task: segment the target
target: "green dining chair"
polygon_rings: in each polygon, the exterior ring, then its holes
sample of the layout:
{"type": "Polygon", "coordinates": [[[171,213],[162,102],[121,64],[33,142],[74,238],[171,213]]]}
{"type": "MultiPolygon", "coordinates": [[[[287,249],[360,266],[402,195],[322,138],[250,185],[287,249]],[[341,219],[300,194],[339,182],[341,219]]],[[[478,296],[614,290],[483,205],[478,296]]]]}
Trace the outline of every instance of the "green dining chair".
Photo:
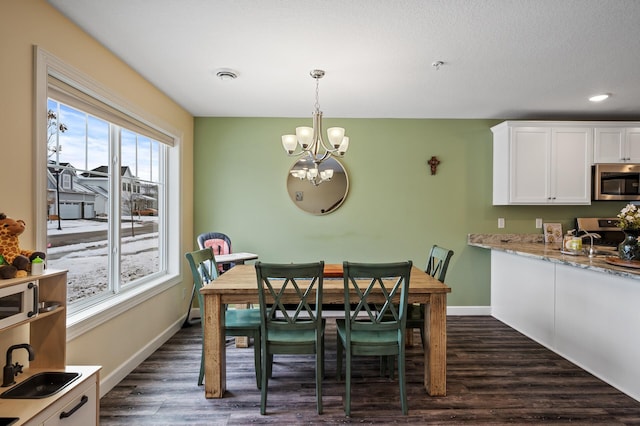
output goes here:
{"type": "Polygon", "coordinates": [[[317,409],[318,414],[322,414],[322,379],[324,372],[324,333],[325,323],[322,318],[322,295],[324,262],[297,264],[270,264],[257,261],[255,265],[261,314],[262,364],[261,400],[260,411],[262,415],[266,414],[268,380],[273,373],[273,354],[315,354],[315,370],[317,409]]]}
{"type": "Polygon", "coordinates": [[[345,401],[345,414],[350,417],[351,407],[351,376],[353,356],[378,356],[390,360],[397,355],[398,361],[398,377],[402,412],[405,416],[408,413],[405,370],[405,333],[408,291],[412,261],[392,263],[357,263],[343,262],[344,280],[344,302],[345,314],[344,319],[336,318],[337,332],[337,377],[341,380],[343,351],[346,358],[345,382],[346,386],[345,401]]]}
{"type": "MultiPolygon", "coordinates": [[[[260,388],[261,384],[261,366],[260,311],[259,309],[228,309],[225,304],[225,319],[224,330],[226,336],[246,336],[254,339],[254,361],[256,373],[256,379],[257,387],[260,388]]],[[[211,248],[207,248],[187,253],[185,255],[190,267],[194,283],[194,291],[197,296],[199,305],[201,310],[201,316],[204,315],[204,299],[200,291],[203,285],[210,283],[218,277],[218,266],[211,248]]],[[[198,386],[203,385],[205,355],[204,350],[204,326],[203,329],[203,341],[198,386]]]]}
{"type": "MultiPolygon", "coordinates": [[[[441,282],[444,282],[450,260],[454,254],[453,250],[444,248],[437,245],[433,245],[430,251],[427,262],[425,272],[441,282]]],[[[407,330],[412,330],[416,328],[420,329],[421,342],[424,350],[425,346],[424,329],[425,306],[421,304],[409,304],[407,312],[407,322],[406,326],[407,330]]]]}

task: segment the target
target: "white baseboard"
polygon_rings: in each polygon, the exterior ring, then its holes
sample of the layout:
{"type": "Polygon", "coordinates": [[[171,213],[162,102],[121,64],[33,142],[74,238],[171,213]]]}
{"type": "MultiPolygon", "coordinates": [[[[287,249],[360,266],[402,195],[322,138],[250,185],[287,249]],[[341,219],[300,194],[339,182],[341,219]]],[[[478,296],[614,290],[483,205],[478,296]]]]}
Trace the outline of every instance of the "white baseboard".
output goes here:
{"type": "Polygon", "coordinates": [[[100,379],[100,397],[102,397],[112,389],[139,365],[159,348],[177,332],[181,327],[184,321],[184,317],[175,322],[163,332],[136,353],[107,376],[100,379]]]}
{"type": "Polygon", "coordinates": [[[491,315],[491,306],[447,306],[447,315],[458,316],[487,316],[491,315]]]}

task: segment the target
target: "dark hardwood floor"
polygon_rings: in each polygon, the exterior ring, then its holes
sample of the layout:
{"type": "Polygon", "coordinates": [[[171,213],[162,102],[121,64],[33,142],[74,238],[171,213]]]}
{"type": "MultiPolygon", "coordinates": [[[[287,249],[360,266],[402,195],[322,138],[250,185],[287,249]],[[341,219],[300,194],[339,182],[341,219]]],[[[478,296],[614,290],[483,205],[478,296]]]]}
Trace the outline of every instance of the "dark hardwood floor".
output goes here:
{"type": "Polygon", "coordinates": [[[423,366],[419,334],[415,334],[415,345],[407,351],[407,389],[409,401],[409,416],[401,415],[397,380],[380,377],[377,358],[358,358],[354,368],[351,418],[345,417],[343,409],[344,383],[335,379],[335,322],[329,319],[326,340],[326,377],[323,383],[324,415],[316,414],[313,358],[305,356],[275,357],[274,378],[269,381],[267,416],[259,415],[260,393],[256,387],[253,365],[253,348],[238,349],[230,342],[227,347],[227,392],[222,399],[205,399],[203,387],[197,386],[201,345],[199,324],[183,329],[101,399],[101,425],[164,425],[335,424],[351,423],[364,424],[585,424],[599,423],[609,425],[640,424],[640,403],[491,317],[463,317],[449,316],[448,321],[448,348],[447,397],[427,396],[422,384],[423,366]]]}

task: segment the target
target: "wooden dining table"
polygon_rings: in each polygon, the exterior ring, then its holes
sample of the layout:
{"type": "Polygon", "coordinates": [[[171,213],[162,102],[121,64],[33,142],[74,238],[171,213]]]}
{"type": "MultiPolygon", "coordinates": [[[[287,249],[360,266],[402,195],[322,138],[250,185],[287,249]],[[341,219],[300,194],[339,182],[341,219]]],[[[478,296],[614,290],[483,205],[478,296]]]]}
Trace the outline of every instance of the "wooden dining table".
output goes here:
{"type": "MultiPolygon", "coordinates": [[[[237,265],[201,289],[204,301],[203,325],[204,329],[203,337],[205,364],[205,398],[222,398],[226,389],[226,341],[224,327],[225,304],[259,304],[255,265],[237,265]]],[[[425,340],[424,363],[424,387],[430,396],[446,396],[446,298],[451,289],[446,285],[413,265],[410,278],[409,303],[425,304],[424,336],[425,340]]],[[[325,269],[325,277],[323,285],[323,304],[344,305],[344,281],[338,278],[342,275],[342,264],[326,264],[325,269]]],[[[373,304],[382,300],[382,296],[380,300],[370,300],[373,304]]],[[[292,294],[292,302],[297,295],[292,294]]]]}

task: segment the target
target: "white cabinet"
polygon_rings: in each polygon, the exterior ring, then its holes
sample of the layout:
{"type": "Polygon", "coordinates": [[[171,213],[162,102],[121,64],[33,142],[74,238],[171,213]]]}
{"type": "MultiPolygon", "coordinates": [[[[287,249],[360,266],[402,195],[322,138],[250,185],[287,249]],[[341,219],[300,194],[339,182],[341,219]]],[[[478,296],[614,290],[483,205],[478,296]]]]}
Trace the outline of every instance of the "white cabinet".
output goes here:
{"type": "Polygon", "coordinates": [[[572,126],[562,123],[526,122],[504,122],[492,128],[494,134],[493,151],[493,205],[519,204],[524,205],[549,204],[566,205],[591,204],[591,167],[593,152],[593,131],[591,127],[572,126]]]}
{"type": "Polygon", "coordinates": [[[522,256],[518,256],[495,250],[491,251],[491,315],[529,337],[548,347],[552,347],[554,340],[554,322],[555,264],[522,256]]]}
{"type": "Polygon", "coordinates": [[[505,252],[498,250],[491,250],[491,315],[632,397],[640,402],[640,369],[637,364],[640,357],[640,341],[637,337],[640,326],[640,280],[609,273],[505,252]]]}
{"type": "Polygon", "coordinates": [[[614,127],[605,126],[595,128],[594,139],[594,163],[640,163],[640,127],[622,127],[618,126],[614,127]]]}

